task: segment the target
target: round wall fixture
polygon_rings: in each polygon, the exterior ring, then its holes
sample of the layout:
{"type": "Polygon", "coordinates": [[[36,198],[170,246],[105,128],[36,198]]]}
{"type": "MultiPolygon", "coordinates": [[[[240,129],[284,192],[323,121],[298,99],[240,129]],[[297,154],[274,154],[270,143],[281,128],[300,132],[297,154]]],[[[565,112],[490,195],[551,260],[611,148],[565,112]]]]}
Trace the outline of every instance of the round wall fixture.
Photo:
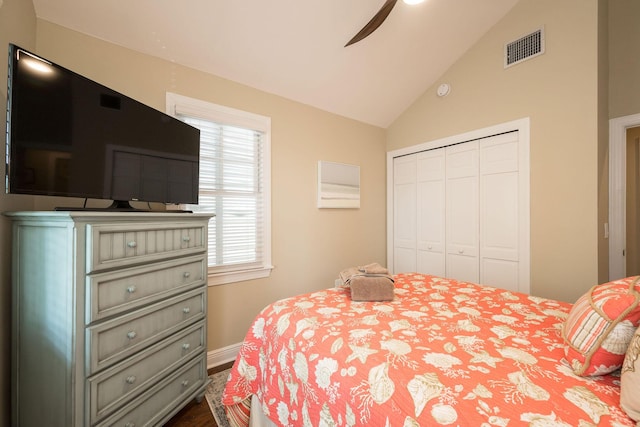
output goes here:
{"type": "Polygon", "coordinates": [[[443,83],[437,89],[437,94],[439,97],[443,97],[449,94],[451,88],[449,84],[443,83]]]}

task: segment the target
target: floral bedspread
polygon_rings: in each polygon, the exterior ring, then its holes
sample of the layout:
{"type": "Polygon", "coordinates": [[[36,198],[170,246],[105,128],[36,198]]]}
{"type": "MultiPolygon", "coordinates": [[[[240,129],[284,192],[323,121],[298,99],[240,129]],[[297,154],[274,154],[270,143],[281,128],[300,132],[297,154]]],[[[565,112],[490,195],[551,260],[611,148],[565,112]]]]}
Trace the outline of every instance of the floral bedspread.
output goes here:
{"type": "Polygon", "coordinates": [[[619,377],[615,374],[585,379],[573,375],[563,359],[563,342],[559,330],[570,308],[570,304],[449,279],[415,274],[396,275],[394,302],[351,302],[348,289],[334,288],[282,300],[268,306],[257,316],[242,345],[223,395],[223,403],[230,413],[253,394],[257,395],[267,416],[278,426],[511,426],[522,425],[545,426],[635,426],[619,406],[619,377]]]}

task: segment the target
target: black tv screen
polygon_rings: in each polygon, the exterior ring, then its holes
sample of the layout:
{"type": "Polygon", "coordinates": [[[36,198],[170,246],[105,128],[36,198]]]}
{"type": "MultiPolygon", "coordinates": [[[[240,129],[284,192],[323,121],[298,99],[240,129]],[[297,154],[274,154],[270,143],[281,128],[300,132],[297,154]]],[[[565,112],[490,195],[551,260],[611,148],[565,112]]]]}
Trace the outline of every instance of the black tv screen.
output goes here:
{"type": "Polygon", "coordinates": [[[128,201],[158,202],[175,204],[198,203],[199,146],[200,131],[190,125],[16,46],[11,44],[9,48],[9,62],[7,108],[7,146],[6,189],[7,193],[76,197],[114,200],[114,207],[128,206],[128,201]]]}

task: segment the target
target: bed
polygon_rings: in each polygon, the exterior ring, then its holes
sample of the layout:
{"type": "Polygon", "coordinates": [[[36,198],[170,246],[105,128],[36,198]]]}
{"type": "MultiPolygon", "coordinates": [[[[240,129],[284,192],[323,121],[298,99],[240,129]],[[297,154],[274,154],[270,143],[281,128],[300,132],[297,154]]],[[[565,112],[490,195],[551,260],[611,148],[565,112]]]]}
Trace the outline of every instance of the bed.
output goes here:
{"type": "MultiPolygon", "coordinates": [[[[355,302],[350,299],[349,289],[337,287],[285,299],[269,305],[257,316],[240,349],[222,397],[231,425],[248,425],[250,403],[276,426],[436,426],[440,425],[467,426],[633,426],[637,424],[620,407],[620,365],[582,375],[574,373],[581,363],[567,361],[567,346],[562,332],[574,305],[466,282],[412,273],[395,275],[395,299],[389,302],[355,302]]],[[[629,321],[636,327],[640,318],[633,318],[629,321]]],[[[585,319],[573,313],[578,324],[585,319]]],[[[569,341],[573,330],[564,332],[569,341]]]]}

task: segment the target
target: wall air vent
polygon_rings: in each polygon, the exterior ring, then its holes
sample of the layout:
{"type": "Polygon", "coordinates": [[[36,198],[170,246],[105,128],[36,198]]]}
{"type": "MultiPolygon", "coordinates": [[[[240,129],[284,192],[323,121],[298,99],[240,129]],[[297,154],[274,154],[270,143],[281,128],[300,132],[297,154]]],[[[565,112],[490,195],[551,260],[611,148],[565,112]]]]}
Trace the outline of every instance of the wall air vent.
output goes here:
{"type": "Polygon", "coordinates": [[[504,67],[506,68],[537,56],[543,54],[545,49],[544,28],[540,28],[532,33],[522,37],[514,41],[505,44],[504,53],[504,67]]]}

